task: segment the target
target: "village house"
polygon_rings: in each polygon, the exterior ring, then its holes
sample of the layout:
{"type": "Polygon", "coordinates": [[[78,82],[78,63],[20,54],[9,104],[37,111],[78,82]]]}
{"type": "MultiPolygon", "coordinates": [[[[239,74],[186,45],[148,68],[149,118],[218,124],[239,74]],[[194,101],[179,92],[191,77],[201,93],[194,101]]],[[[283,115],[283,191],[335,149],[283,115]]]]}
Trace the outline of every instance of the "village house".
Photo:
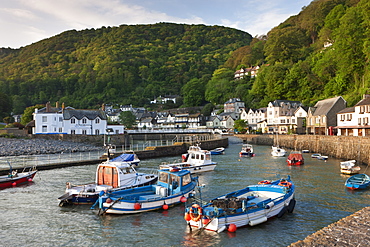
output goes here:
{"type": "Polygon", "coordinates": [[[306,134],[306,120],[308,113],[308,109],[310,108],[305,106],[301,106],[297,108],[297,109],[294,113],[295,122],[296,124],[296,128],[295,133],[298,134],[306,134]]]}
{"type": "Polygon", "coordinates": [[[261,108],[257,109],[249,109],[247,113],[244,108],[239,118],[247,122],[249,130],[250,131],[256,131],[259,129],[257,125],[257,123],[262,122],[260,121],[266,120],[266,115],[267,117],[266,110],[268,108],[261,108]]]}
{"type": "Polygon", "coordinates": [[[298,101],[280,100],[276,100],[269,103],[267,109],[267,133],[273,133],[286,134],[290,131],[295,132],[296,127],[296,118],[294,117],[294,113],[302,104],[298,101]]]}
{"type": "Polygon", "coordinates": [[[221,122],[220,118],[217,116],[209,116],[206,121],[206,127],[211,129],[215,129],[220,128],[221,125],[220,121],[221,122]]]}
{"type": "Polygon", "coordinates": [[[234,79],[239,80],[239,79],[243,79],[246,76],[255,77],[257,75],[258,69],[261,67],[257,66],[253,66],[249,68],[242,68],[238,70],[234,73],[234,79]]]}
{"type": "Polygon", "coordinates": [[[346,108],[346,101],[340,96],[336,97],[323,100],[317,102],[314,107],[310,107],[308,110],[307,118],[306,122],[307,134],[324,135],[334,135],[334,129],[337,125],[337,113],[346,108]]]}
{"type": "Polygon", "coordinates": [[[337,135],[350,136],[370,136],[370,127],[369,123],[370,115],[370,95],[365,94],[361,100],[353,107],[346,108],[342,110],[337,113],[337,127],[334,129],[337,129],[337,135]]]}
{"type": "Polygon", "coordinates": [[[70,134],[93,135],[107,134],[107,129],[111,130],[116,134],[124,134],[124,127],[121,125],[107,125],[107,116],[103,110],[78,110],[71,107],[64,107],[64,103],[61,108],[57,102],[55,107],[52,108],[49,101],[43,109],[35,109],[33,116],[34,126],[31,134],[70,134]]]}

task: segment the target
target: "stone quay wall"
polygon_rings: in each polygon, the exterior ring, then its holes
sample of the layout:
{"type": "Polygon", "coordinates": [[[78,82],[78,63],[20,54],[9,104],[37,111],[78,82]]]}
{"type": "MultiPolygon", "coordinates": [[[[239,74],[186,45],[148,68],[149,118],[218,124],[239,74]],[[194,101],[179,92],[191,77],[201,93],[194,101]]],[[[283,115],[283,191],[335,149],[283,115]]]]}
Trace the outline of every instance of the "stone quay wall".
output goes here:
{"type": "Polygon", "coordinates": [[[240,138],[245,142],[263,145],[278,145],[281,147],[297,150],[308,150],[312,153],[318,153],[332,157],[347,160],[356,160],[360,164],[370,164],[370,137],[344,136],[335,136],[313,135],[241,135],[235,135],[240,138]]]}

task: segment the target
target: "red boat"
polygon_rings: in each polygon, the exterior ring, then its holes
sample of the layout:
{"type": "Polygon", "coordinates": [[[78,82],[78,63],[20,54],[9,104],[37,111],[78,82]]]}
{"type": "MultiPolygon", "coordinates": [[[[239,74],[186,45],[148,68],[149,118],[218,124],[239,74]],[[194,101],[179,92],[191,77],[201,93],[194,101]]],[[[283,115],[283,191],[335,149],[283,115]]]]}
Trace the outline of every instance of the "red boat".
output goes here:
{"type": "Polygon", "coordinates": [[[294,151],[290,153],[286,161],[289,166],[296,166],[303,165],[304,163],[304,159],[301,153],[302,152],[294,151]]]}
{"type": "Polygon", "coordinates": [[[0,176],[0,189],[11,187],[14,187],[25,183],[32,182],[35,175],[36,175],[37,171],[35,167],[31,167],[33,168],[29,168],[27,172],[26,167],[23,171],[19,173],[15,170],[10,169],[10,171],[8,175],[6,175],[0,176]]]}

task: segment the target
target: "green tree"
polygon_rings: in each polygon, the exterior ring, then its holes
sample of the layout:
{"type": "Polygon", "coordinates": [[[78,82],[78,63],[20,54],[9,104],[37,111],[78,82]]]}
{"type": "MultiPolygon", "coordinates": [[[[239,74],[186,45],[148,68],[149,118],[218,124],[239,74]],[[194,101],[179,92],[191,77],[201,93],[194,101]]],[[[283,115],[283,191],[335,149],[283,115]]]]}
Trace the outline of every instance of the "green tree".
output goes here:
{"type": "Polygon", "coordinates": [[[21,124],[24,125],[28,124],[33,118],[33,114],[35,110],[36,109],[40,109],[46,106],[42,105],[34,105],[36,106],[31,106],[26,108],[23,113],[22,116],[21,120],[21,124]]]}
{"type": "Polygon", "coordinates": [[[245,120],[239,119],[237,120],[235,120],[234,123],[234,130],[235,128],[238,132],[242,133],[245,133],[246,131],[247,126],[248,128],[248,124],[245,120]]]}
{"type": "Polygon", "coordinates": [[[124,111],[119,114],[120,123],[122,124],[127,128],[132,128],[136,121],[136,118],[134,114],[130,111],[124,111]]]}
{"type": "Polygon", "coordinates": [[[187,107],[199,106],[204,100],[205,87],[201,80],[194,78],[185,84],[182,89],[182,93],[184,101],[184,106],[187,107]]]}

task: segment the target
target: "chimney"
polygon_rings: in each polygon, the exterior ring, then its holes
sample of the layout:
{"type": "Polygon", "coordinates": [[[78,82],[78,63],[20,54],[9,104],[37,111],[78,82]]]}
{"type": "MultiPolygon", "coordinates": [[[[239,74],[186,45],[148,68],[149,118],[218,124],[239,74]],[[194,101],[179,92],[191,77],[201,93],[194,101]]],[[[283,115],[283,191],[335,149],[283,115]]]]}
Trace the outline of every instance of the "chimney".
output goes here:
{"type": "Polygon", "coordinates": [[[370,98],[370,94],[364,94],[363,97],[363,99],[368,98],[370,98]]]}
{"type": "Polygon", "coordinates": [[[51,109],[50,102],[47,102],[46,105],[46,112],[51,112],[51,109]]]}

